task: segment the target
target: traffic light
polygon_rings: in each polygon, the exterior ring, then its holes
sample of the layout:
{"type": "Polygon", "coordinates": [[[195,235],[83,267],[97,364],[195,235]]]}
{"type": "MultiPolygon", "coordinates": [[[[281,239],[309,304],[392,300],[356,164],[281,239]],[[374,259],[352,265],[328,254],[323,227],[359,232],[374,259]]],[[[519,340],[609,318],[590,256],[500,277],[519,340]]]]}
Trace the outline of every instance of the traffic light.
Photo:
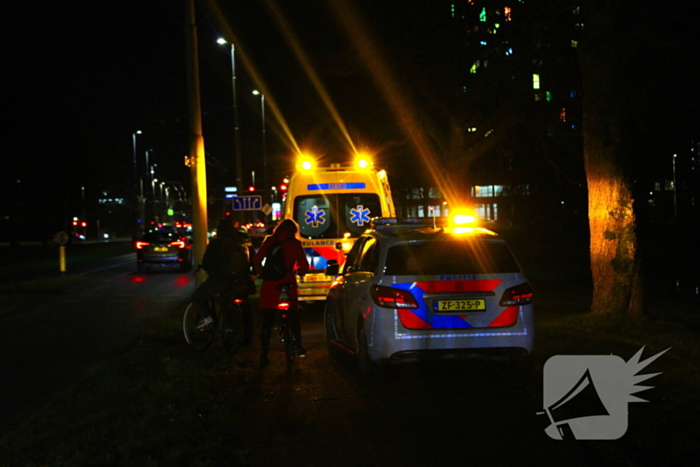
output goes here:
{"type": "Polygon", "coordinates": [[[255,187],[253,185],[249,185],[251,186],[248,186],[248,191],[252,193],[253,192],[255,192],[255,187]]]}

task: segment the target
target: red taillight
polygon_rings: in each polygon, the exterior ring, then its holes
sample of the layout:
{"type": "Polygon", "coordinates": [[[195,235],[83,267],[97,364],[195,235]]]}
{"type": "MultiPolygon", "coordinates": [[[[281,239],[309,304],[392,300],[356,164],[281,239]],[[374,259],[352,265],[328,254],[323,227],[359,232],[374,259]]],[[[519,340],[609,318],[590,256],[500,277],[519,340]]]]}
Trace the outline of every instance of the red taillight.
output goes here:
{"type": "Polygon", "coordinates": [[[533,302],[533,294],[532,289],[529,283],[524,283],[517,286],[505,290],[499,304],[502,306],[516,306],[529,304],[533,302]]]}
{"type": "Polygon", "coordinates": [[[288,310],[290,305],[289,302],[285,302],[283,301],[278,303],[278,309],[283,310],[288,310]]]}
{"type": "Polygon", "coordinates": [[[181,249],[185,248],[186,245],[184,241],[180,240],[181,241],[174,241],[169,244],[169,246],[175,246],[181,249]]]}
{"type": "Polygon", "coordinates": [[[410,292],[403,290],[384,286],[374,285],[371,290],[371,294],[374,301],[379,306],[387,308],[418,308],[418,304],[413,296],[410,292]]]}
{"type": "Polygon", "coordinates": [[[141,241],[136,241],[135,243],[136,249],[143,249],[143,247],[150,245],[150,243],[141,241]]]}

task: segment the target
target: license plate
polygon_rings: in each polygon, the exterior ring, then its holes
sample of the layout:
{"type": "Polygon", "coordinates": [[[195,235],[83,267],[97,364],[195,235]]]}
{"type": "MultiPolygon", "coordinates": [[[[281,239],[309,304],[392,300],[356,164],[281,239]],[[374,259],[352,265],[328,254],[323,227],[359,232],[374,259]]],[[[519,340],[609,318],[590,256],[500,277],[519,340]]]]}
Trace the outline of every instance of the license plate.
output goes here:
{"type": "Polygon", "coordinates": [[[154,251],[157,252],[167,252],[168,250],[168,248],[166,247],[154,247],[154,251]]]}
{"type": "Polygon", "coordinates": [[[486,304],[484,299],[466,299],[462,300],[438,300],[434,302],[434,311],[443,312],[475,311],[482,311],[486,310],[486,304]]]}
{"type": "Polygon", "coordinates": [[[324,274],[308,274],[304,276],[304,282],[323,282],[331,280],[324,274]]]}

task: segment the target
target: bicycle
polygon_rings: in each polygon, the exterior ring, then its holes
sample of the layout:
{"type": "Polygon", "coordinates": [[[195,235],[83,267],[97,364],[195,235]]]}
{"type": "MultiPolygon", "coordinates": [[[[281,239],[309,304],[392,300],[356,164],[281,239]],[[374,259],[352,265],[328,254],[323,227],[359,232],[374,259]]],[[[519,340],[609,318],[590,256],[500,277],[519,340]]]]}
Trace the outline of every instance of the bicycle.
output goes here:
{"type": "Polygon", "coordinates": [[[219,340],[225,353],[232,356],[238,351],[242,344],[244,331],[242,300],[229,292],[221,292],[207,302],[209,313],[212,318],[212,322],[203,327],[197,327],[202,319],[191,302],[185,311],[183,319],[183,330],[186,341],[193,349],[201,352],[207,350],[214,341],[219,340]]]}
{"type": "Polygon", "coordinates": [[[295,359],[297,357],[295,341],[287,320],[288,316],[286,312],[289,308],[290,304],[290,300],[287,291],[297,285],[293,284],[282,284],[277,286],[276,289],[281,291],[278,303],[278,310],[280,310],[280,337],[284,345],[285,349],[286,367],[288,372],[292,371],[295,359]]]}

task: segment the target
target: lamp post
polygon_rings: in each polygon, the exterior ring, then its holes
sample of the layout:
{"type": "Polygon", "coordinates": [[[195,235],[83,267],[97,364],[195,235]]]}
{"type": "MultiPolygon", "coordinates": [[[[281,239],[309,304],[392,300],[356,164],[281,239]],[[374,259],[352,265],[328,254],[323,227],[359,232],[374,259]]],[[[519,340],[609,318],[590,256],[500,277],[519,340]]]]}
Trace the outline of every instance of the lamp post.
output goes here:
{"type": "Polygon", "coordinates": [[[261,104],[262,126],[262,143],[263,165],[263,182],[264,190],[269,190],[268,179],[267,161],[266,138],[265,109],[265,95],[257,90],[253,90],[252,93],[255,95],[261,95],[261,104]]]}
{"type": "Polygon", "coordinates": [[[138,195],[138,177],[136,147],[137,149],[136,140],[136,136],[142,134],[142,130],[138,130],[132,133],[133,164],[134,173],[133,188],[133,194],[135,203],[134,206],[134,215],[136,219],[136,223],[135,230],[134,234],[138,235],[140,234],[139,229],[138,219],[139,213],[139,205],[140,203],[138,195]]]}
{"type": "Polygon", "coordinates": [[[230,43],[220,37],[217,41],[218,44],[228,44],[230,49],[232,72],[232,87],[233,99],[234,121],[234,138],[236,177],[236,186],[239,194],[243,192],[242,167],[239,119],[239,112],[237,104],[236,79],[235,52],[235,47],[233,43],[230,43]]]}

